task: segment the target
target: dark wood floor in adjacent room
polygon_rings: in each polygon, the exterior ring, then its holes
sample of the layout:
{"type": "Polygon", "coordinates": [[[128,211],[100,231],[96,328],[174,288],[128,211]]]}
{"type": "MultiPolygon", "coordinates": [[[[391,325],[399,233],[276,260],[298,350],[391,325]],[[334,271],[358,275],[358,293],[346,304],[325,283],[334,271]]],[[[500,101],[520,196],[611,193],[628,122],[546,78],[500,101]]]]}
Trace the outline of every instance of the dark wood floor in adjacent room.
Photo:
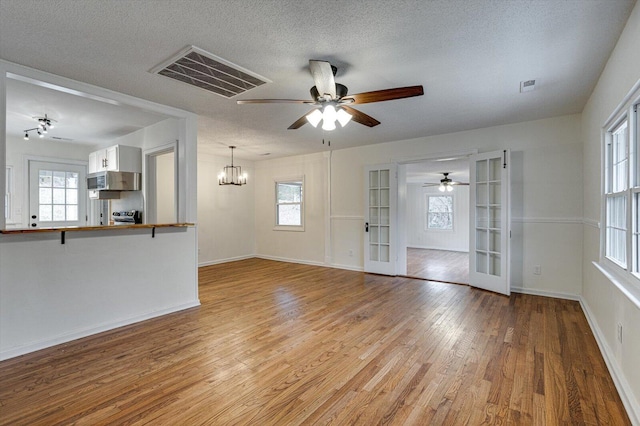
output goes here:
{"type": "Polygon", "coordinates": [[[392,424],[400,425],[559,424],[630,424],[578,302],[517,294],[506,297],[464,286],[382,276],[318,267],[252,259],[199,269],[201,307],[115,330],[0,363],[0,425],[116,424],[201,425],[392,424]]]}

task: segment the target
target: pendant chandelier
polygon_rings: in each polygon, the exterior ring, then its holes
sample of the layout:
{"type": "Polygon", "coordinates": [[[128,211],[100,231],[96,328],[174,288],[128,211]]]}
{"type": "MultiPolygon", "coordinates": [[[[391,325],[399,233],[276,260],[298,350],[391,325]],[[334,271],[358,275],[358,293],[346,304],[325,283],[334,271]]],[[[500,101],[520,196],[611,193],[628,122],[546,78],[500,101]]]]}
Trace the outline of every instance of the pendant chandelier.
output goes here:
{"type": "Polygon", "coordinates": [[[233,151],[237,146],[228,146],[231,150],[231,165],[225,166],[221,172],[218,177],[219,185],[235,185],[239,186],[243,185],[247,183],[247,177],[246,173],[242,173],[241,166],[234,166],[233,159],[233,151]]]}

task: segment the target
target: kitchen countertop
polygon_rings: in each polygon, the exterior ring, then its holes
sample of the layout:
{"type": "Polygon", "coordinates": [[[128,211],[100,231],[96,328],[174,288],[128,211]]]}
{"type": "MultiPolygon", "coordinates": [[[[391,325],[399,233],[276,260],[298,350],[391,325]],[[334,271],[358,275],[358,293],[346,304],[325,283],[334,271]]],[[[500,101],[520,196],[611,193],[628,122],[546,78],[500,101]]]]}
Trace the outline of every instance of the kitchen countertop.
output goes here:
{"type": "Polygon", "coordinates": [[[25,234],[30,233],[65,232],[90,231],[98,231],[132,229],[149,229],[175,227],[191,227],[196,225],[193,223],[171,223],[169,224],[138,224],[120,225],[98,226],[69,227],[31,228],[26,228],[8,229],[0,230],[0,234],[25,234]]]}

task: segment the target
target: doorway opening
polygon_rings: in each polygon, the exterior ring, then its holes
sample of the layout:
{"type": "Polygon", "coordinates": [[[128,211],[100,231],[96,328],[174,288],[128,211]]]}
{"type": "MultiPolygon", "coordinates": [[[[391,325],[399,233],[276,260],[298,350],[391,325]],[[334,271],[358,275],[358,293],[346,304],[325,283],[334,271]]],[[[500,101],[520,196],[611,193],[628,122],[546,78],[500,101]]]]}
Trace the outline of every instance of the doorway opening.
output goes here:
{"type": "Polygon", "coordinates": [[[469,284],[469,159],[467,154],[452,157],[427,159],[407,164],[401,165],[401,173],[404,187],[401,191],[400,219],[404,224],[400,240],[403,242],[399,248],[405,255],[401,265],[405,276],[433,281],[461,284],[469,284]]]}
{"type": "Polygon", "coordinates": [[[145,151],[145,164],[146,172],[144,173],[146,190],[145,211],[146,218],[145,223],[161,224],[176,223],[178,216],[178,200],[177,185],[178,169],[176,151],[176,144],[170,144],[149,151],[145,151]]]}

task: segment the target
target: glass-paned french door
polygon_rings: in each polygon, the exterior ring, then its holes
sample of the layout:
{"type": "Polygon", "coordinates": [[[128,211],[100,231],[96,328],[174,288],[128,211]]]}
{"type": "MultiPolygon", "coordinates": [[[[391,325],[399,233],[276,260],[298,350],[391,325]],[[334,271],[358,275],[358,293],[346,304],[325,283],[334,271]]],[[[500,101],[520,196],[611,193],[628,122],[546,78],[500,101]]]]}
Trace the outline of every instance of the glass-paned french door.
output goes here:
{"type": "Polygon", "coordinates": [[[396,174],[396,164],[386,164],[384,165],[369,166],[365,168],[365,221],[364,244],[364,266],[365,272],[369,272],[395,276],[396,256],[395,249],[396,245],[395,236],[396,195],[397,191],[396,174]]]}
{"type": "Polygon", "coordinates": [[[470,248],[469,277],[471,285],[477,287],[504,294],[510,294],[509,274],[509,219],[510,204],[509,195],[509,150],[473,155],[470,161],[470,198],[471,203],[470,216],[470,248]]]}
{"type": "Polygon", "coordinates": [[[86,226],[86,211],[87,197],[85,167],[80,165],[35,161],[29,161],[29,227],[35,228],[39,227],[86,226]]]}

